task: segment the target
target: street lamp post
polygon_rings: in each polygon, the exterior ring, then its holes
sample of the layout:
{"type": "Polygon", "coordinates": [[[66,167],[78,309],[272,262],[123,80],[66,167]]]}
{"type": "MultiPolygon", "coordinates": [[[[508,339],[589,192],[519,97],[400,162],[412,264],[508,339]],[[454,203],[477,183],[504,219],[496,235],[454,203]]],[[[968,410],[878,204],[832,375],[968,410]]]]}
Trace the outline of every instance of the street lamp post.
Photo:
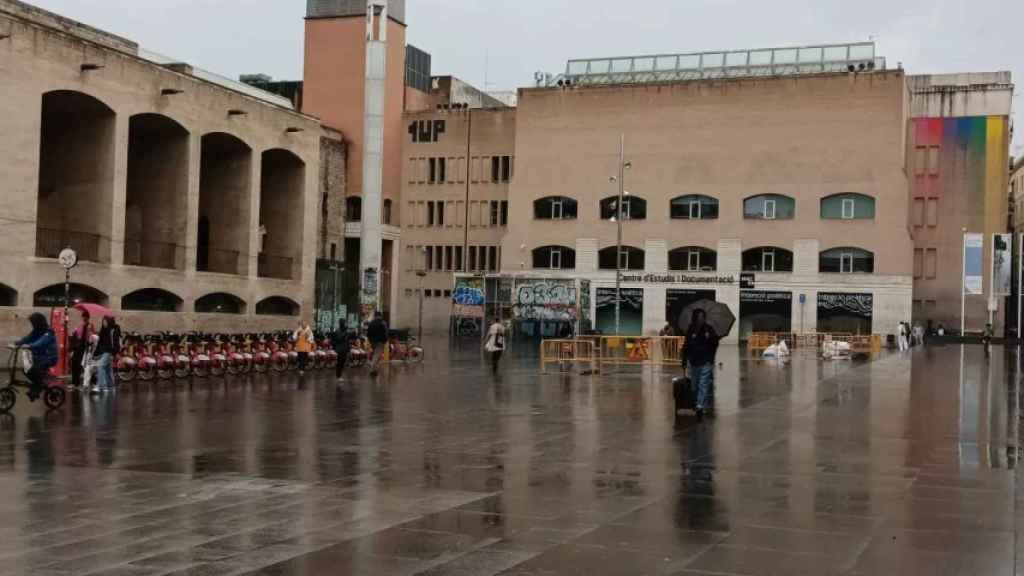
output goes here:
{"type": "Polygon", "coordinates": [[[419,279],[419,295],[418,302],[419,300],[418,313],[418,334],[417,339],[422,343],[423,335],[423,303],[424,299],[423,288],[423,281],[427,274],[425,270],[418,270],[416,273],[419,279]]]}
{"type": "Polygon", "coordinates": [[[616,205],[617,241],[616,245],[615,304],[615,333],[618,337],[621,333],[621,300],[622,236],[623,214],[622,206],[626,193],[624,183],[625,170],[631,168],[631,163],[625,161],[624,133],[620,137],[620,144],[618,168],[618,176],[611,179],[618,182],[618,195],[616,205]]]}

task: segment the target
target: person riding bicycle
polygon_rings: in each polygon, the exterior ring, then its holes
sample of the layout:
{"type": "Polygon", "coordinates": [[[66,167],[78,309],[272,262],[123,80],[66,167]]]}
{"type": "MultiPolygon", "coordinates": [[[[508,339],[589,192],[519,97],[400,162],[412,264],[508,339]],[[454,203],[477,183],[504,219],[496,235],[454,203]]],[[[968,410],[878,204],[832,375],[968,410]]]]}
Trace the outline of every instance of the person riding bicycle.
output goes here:
{"type": "Polygon", "coordinates": [[[49,370],[57,364],[58,358],[57,341],[54,333],[50,328],[44,315],[40,313],[33,313],[29,318],[32,328],[31,333],[16,342],[15,347],[29,349],[32,355],[32,365],[26,374],[31,384],[28,394],[29,400],[34,401],[39,397],[46,385],[46,377],[49,370]]]}

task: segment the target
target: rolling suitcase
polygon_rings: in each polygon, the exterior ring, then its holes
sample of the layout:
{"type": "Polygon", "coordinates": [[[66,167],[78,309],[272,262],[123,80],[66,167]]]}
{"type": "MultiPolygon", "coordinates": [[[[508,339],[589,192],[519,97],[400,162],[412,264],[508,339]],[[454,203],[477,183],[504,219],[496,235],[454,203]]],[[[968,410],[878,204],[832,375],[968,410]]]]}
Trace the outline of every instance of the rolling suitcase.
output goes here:
{"type": "Polygon", "coordinates": [[[685,376],[673,379],[673,392],[676,411],[683,410],[694,410],[696,406],[696,388],[690,378],[685,376]]]}

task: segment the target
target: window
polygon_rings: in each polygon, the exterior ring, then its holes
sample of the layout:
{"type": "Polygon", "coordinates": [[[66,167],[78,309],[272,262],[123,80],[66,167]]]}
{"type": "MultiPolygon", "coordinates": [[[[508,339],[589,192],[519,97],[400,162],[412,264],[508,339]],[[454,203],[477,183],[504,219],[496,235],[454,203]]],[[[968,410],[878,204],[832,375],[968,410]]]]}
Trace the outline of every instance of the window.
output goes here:
{"type": "Polygon", "coordinates": [[[717,254],[715,251],[701,247],[685,247],[670,251],[668,255],[669,261],[669,269],[675,271],[699,272],[702,271],[715,271],[717,268],[717,254]]]}
{"type": "Polygon", "coordinates": [[[914,174],[917,176],[924,176],[927,170],[927,147],[923,146],[919,146],[915,148],[914,159],[914,174]]]}
{"type": "Polygon", "coordinates": [[[559,246],[545,246],[533,250],[533,269],[569,270],[575,269],[575,259],[576,255],[575,250],[567,247],[559,246]]]}
{"type": "Polygon", "coordinates": [[[500,226],[504,227],[507,226],[508,220],[508,201],[500,201],[500,226]]]}
{"type": "Polygon", "coordinates": [[[498,250],[496,246],[489,246],[488,249],[488,271],[497,271],[499,267],[498,250]]]}
{"type": "Polygon", "coordinates": [[[742,259],[742,270],[745,272],[792,272],[794,263],[793,254],[791,251],[776,247],[759,247],[743,252],[742,259]]]}
{"type": "Polygon", "coordinates": [[[417,181],[418,161],[416,158],[409,158],[408,179],[408,183],[412,184],[417,181]]]}
{"type": "Polygon", "coordinates": [[[490,226],[498,226],[499,219],[500,213],[500,207],[498,201],[490,201],[490,226]]]}
{"type": "Polygon", "coordinates": [[[452,297],[452,291],[450,290],[444,290],[444,298],[449,299],[452,297]]]}
{"type": "Polygon", "coordinates": [[[916,280],[923,277],[923,273],[924,249],[914,249],[913,272],[913,276],[916,280]]]}
{"type": "Polygon", "coordinates": [[[353,196],[346,198],[345,209],[345,218],[347,222],[361,222],[361,208],[362,198],[353,196]]]}
{"type": "Polygon", "coordinates": [[[937,278],[937,249],[931,248],[925,251],[924,266],[924,276],[928,279],[933,279],[937,278]]]}
{"type": "Polygon", "coordinates": [[[926,206],[925,222],[928,227],[935,227],[938,223],[938,198],[928,198],[926,206]]]}
{"type": "Polygon", "coordinates": [[[913,202],[913,213],[912,211],[913,225],[916,227],[920,227],[924,225],[925,198],[916,198],[913,202]]]}
{"type": "Polygon", "coordinates": [[[491,159],[491,182],[499,182],[500,178],[501,158],[497,156],[493,156],[491,159]]]}
{"type": "Polygon", "coordinates": [[[435,270],[434,265],[433,256],[434,252],[433,247],[427,246],[424,250],[424,259],[425,263],[424,270],[435,270]]]}
{"type": "MultiPolygon", "coordinates": [[[[645,267],[645,251],[634,247],[623,246],[618,259],[618,267],[622,270],[642,271],[645,267]]],[[[616,247],[612,246],[599,251],[599,267],[603,270],[616,270],[616,247]]]]}
{"type": "Polygon", "coordinates": [[[777,220],[789,220],[795,218],[795,200],[791,197],[779,195],[761,195],[748,198],[744,201],[744,219],[777,220]]]}
{"type": "Polygon", "coordinates": [[[679,196],[670,202],[670,215],[672,219],[707,220],[713,220],[718,218],[719,214],[719,204],[717,199],[708,196],[698,195],[679,196]]]}
{"type": "Polygon", "coordinates": [[[480,268],[477,267],[477,246],[470,246],[468,255],[469,261],[469,271],[476,271],[480,268]]]}
{"type": "Polygon", "coordinates": [[[438,166],[438,178],[436,183],[440,184],[445,182],[447,179],[447,163],[446,158],[437,158],[438,166]]]}
{"type": "Polygon", "coordinates": [[[938,176],[940,171],[939,165],[940,161],[939,146],[933,146],[928,148],[928,174],[931,176],[938,176]]]}
{"type": "MultiPolygon", "coordinates": [[[[646,220],[647,206],[646,200],[635,196],[624,196],[623,199],[621,210],[623,220],[646,220]]],[[[601,214],[602,220],[612,220],[618,217],[618,196],[614,196],[603,199],[600,204],[601,214]]]]}
{"type": "Polygon", "coordinates": [[[428,183],[433,184],[437,182],[438,167],[436,158],[428,158],[429,174],[428,183]]]}
{"type": "Polygon", "coordinates": [[[505,183],[510,182],[511,178],[511,156],[501,156],[501,182],[505,183]]]}
{"type": "Polygon", "coordinates": [[[392,200],[387,199],[383,201],[382,214],[382,220],[383,224],[387,225],[391,225],[392,200]]]}
{"type": "Polygon", "coordinates": [[[456,246],[454,251],[455,253],[455,270],[460,272],[464,271],[464,253],[463,246],[456,246]]]}
{"type": "Polygon", "coordinates": [[[572,220],[578,218],[578,206],[577,201],[571,198],[560,196],[553,196],[539,199],[534,202],[534,213],[535,219],[542,220],[572,220]]]}
{"type": "Polygon", "coordinates": [[[444,251],[445,263],[444,270],[449,271],[454,271],[454,255],[452,246],[445,246],[444,251]]]}
{"type": "Polygon", "coordinates": [[[446,213],[447,203],[439,200],[436,204],[436,224],[439,228],[445,226],[445,219],[446,213]]]}
{"type": "Polygon", "coordinates": [[[875,199],[867,195],[852,193],[844,193],[826,197],[821,200],[820,215],[821,219],[841,219],[845,220],[862,219],[875,219],[875,199]]]}
{"type": "Polygon", "coordinates": [[[835,248],[821,253],[819,261],[819,272],[824,273],[874,273],[874,255],[870,252],[857,248],[835,248]]]}

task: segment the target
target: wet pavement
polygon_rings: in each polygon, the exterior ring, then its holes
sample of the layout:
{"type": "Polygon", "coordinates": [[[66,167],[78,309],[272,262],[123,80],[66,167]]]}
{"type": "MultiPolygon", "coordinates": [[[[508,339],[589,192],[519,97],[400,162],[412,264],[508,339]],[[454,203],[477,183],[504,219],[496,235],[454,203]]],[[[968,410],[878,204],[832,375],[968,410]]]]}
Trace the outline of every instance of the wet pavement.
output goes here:
{"type": "Polygon", "coordinates": [[[1024,550],[1015,490],[1019,408],[1017,358],[997,347],[988,361],[979,347],[946,347],[888,356],[871,363],[827,362],[797,355],[788,365],[747,359],[735,348],[722,348],[715,419],[673,417],[669,370],[625,371],[597,376],[538,374],[536,359],[511,357],[493,378],[473,349],[448,351],[446,341],[429,342],[427,363],[419,367],[395,367],[374,381],[361,371],[341,388],[326,373],[157,384],[130,384],[114,396],[73,401],[50,415],[21,398],[14,414],[0,421],[0,575],[317,575],[322,574],[557,575],[1015,574],[1016,550],[1024,550]]]}

